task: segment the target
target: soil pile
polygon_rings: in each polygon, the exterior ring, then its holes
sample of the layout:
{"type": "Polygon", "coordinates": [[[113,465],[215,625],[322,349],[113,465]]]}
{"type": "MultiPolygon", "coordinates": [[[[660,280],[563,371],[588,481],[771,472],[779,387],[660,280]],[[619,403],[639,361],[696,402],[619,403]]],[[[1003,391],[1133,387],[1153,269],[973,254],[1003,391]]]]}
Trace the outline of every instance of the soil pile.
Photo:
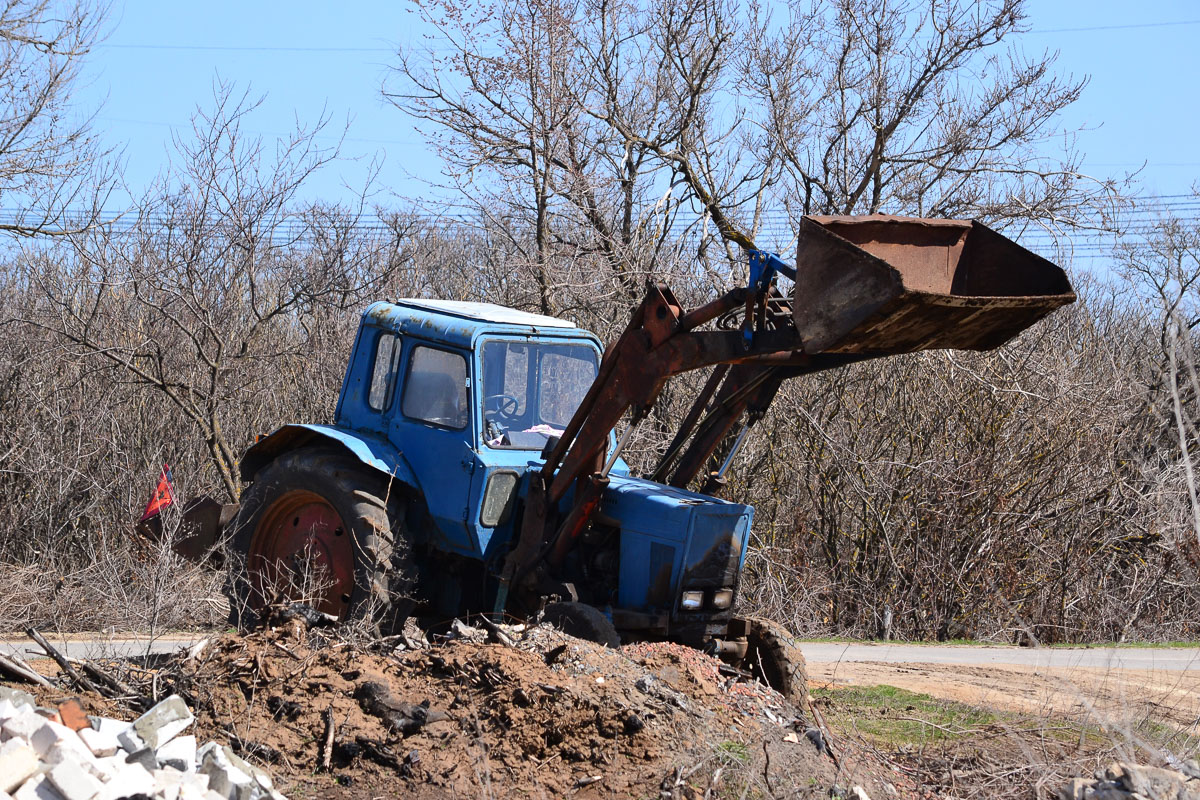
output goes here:
{"type": "Polygon", "coordinates": [[[842,753],[830,753],[819,726],[773,691],[726,674],[718,661],[688,648],[667,644],[637,644],[616,651],[570,637],[548,627],[504,629],[505,644],[488,643],[486,631],[456,625],[454,638],[431,647],[390,653],[372,652],[295,622],[282,627],[215,639],[194,657],[180,656],[159,671],[159,687],[182,694],[196,712],[199,734],[227,739],[243,754],[268,762],[288,794],[356,798],[403,790],[413,797],[483,796],[698,797],[713,789],[740,795],[745,788],[761,796],[830,796],[831,791],[849,796],[857,784],[876,796],[870,779],[842,753]]]}

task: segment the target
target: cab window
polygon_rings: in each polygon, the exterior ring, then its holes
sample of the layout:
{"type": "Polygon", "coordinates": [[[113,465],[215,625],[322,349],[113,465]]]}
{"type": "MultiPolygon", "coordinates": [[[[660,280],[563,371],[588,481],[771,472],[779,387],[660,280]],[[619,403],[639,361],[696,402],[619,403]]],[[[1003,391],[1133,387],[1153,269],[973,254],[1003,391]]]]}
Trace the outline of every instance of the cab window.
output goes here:
{"type": "Polygon", "coordinates": [[[468,422],[467,377],[466,361],[460,354],[423,346],[413,348],[404,385],[402,411],[407,417],[454,429],[463,429],[468,422]]]}
{"type": "Polygon", "coordinates": [[[542,449],[551,436],[560,436],[590,387],[597,373],[599,357],[593,348],[583,344],[575,344],[498,340],[485,343],[482,352],[482,402],[485,427],[484,440],[491,447],[522,449],[542,449]]]}
{"type": "Polygon", "coordinates": [[[379,334],[376,344],[370,384],[367,401],[370,408],[376,411],[384,411],[391,405],[395,388],[395,378],[399,364],[401,347],[399,339],[395,334],[384,332],[379,334]]]}

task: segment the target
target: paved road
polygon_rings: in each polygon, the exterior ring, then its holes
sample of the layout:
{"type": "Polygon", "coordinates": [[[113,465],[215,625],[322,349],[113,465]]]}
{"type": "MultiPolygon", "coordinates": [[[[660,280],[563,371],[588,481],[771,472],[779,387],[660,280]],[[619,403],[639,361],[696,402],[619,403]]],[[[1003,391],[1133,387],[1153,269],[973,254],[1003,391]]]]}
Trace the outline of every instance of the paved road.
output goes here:
{"type": "MultiPolygon", "coordinates": [[[[1036,649],[998,646],[950,646],[860,643],[802,643],[801,648],[807,660],[814,663],[859,662],[961,664],[966,665],[1006,664],[1049,667],[1083,667],[1183,671],[1200,670],[1200,649],[1168,648],[1051,648],[1036,649]]],[[[195,635],[171,635],[150,640],[145,638],[55,637],[51,635],[46,638],[65,655],[82,658],[140,656],[148,653],[168,653],[191,645],[202,637],[195,635]]],[[[22,638],[0,639],[0,653],[27,659],[42,656],[33,641],[22,638]]]]}
{"type": "MultiPolygon", "coordinates": [[[[65,656],[77,658],[122,657],[143,656],[149,653],[169,653],[191,645],[203,637],[195,635],[172,635],[150,639],[146,638],[81,636],[59,637],[44,633],[45,638],[65,656]]],[[[10,637],[0,641],[0,653],[24,659],[46,658],[39,648],[31,639],[23,637],[10,637]]]]}
{"type": "Polygon", "coordinates": [[[1182,648],[1028,648],[997,646],[951,646],[859,643],[801,643],[806,660],[815,663],[854,662],[925,663],[975,665],[1002,664],[1064,668],[1081,667],[1181,671],[1200,670],[1200,649],[1182,648]]]}

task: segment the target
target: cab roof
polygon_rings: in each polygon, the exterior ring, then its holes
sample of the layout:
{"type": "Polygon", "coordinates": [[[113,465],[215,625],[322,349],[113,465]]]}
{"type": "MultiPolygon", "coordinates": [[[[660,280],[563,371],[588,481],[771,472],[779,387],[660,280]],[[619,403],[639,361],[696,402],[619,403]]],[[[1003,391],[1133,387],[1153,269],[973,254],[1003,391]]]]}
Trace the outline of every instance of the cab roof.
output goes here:
{"type": "Polygon", "coordinates": [[[420,298],[374,303],[364,311],[363,320],[365,324],[371,324],[469,349],[478,335],[486,333],[534,336],[541,334],[579,336],[595,340],[592,335],[569,321],[500,306],[495,304],[420,298]]]}

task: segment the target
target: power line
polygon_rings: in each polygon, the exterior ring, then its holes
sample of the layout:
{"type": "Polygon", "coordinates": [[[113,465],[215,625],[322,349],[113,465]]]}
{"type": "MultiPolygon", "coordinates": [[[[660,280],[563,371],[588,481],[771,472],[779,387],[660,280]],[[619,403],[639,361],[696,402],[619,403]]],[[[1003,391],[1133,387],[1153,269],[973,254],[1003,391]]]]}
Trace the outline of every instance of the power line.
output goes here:
{"type": "Polygon", "coordinates": [[[1138,23],[1070,28],[1046,29],[1038,29],[1027,31],[1027,34],[1069,33],[1150,28],[1193,25],[1200,24],[1200,19],[1194,20],[1169,21],[1149,23],[1138,23]]]}
{"type": "Polygon", "coordinates": [[[308,53],[356,53],[383,52],[394,54],[397,49],[385,47],[345,47],[299,46],[223,45],[156,44],[126,43],[105,43],[94,46],[97,48],[142,50],[187,51],[242,52],[285,52],[308,53]]]}
{"type": "MultiPolygon", "coordinates": [[[[217,52],[365,53],[396,53],[398,48],[377,46],[282,46],[260,45],[227,45],[166,43],[102,43],[94,46],[98,49],[217,52]]],[[[1157,28],[1195,25],[1200,24],[1200,19],[1184,20],[1048,29],[1035,29],[1024,32],[1024,35],[1037,34],[1076,33],[1157,28]]]]}

